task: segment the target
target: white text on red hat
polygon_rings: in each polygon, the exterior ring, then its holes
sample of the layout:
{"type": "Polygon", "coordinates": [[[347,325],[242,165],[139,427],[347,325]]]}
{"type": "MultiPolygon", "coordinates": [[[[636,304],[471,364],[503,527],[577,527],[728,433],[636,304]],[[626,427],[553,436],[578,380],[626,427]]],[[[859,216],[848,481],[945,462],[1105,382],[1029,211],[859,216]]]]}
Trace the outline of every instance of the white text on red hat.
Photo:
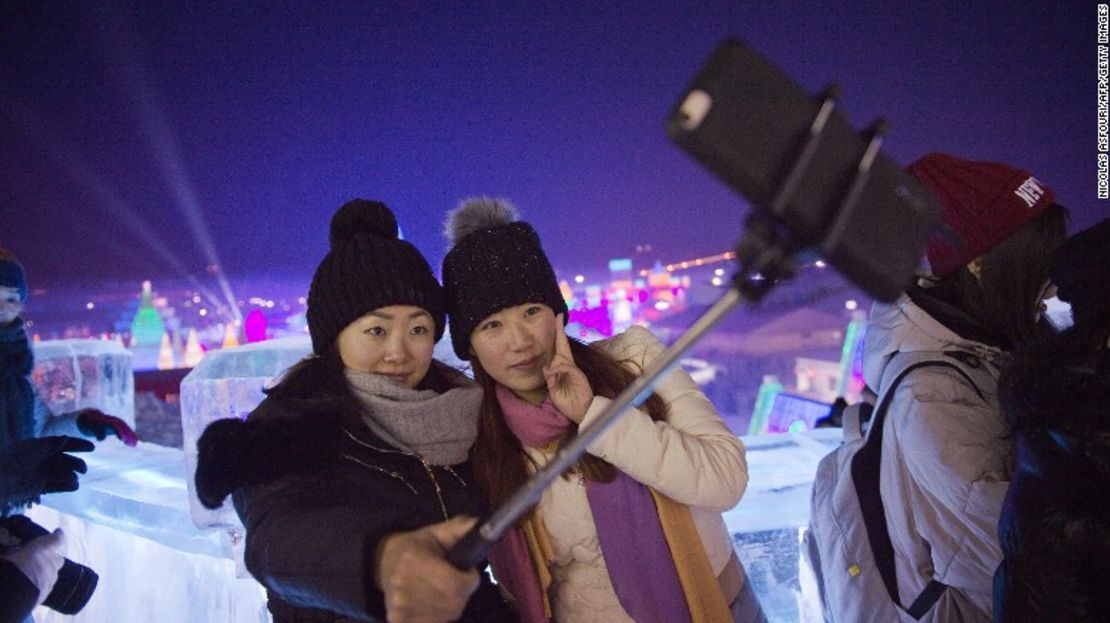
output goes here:
{"type": "Polygon", "coordinates": [[[1013,193],[1026,202],[1028,207],[1032,207],[1044,194],[1044,189],[1035,177],[1028,177],[1013,193]]]}

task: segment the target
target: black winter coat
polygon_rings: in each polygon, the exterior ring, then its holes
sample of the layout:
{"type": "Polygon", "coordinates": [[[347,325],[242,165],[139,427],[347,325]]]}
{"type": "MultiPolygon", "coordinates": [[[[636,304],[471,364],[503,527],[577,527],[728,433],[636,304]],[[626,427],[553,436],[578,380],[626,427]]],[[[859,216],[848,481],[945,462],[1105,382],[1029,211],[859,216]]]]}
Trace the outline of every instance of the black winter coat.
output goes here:
{"type": "Polygon", "coordinates": [[[994,615],[996,623],[1011,623],[1040,621],[1101,622],[1110,620],[1110,592],[1106,589],[1110,572],[1110,352],[1106,349],[1107,331],[1085,331],[1077,328],[1019,351],[1001,377],[1000,394],[1017,442],[1017,463],[999,521],[999,538],[1004,557],[994,576],[994,615]]]}
{"type": "MultiPolygon", "coordinates": [[[[373,561],[380,540],[391,533],[417,529],[461,514],[480,517],[485,509],[472,482],[469,462],[448,468],[427,465],[417,456],[390,446],[372,433],[359,417],[323,414],[320,403],[280,401],[270,396],[251,413],[235,448],[209,434],[200,441],[200,464],[238,465],[238,477],[248,484],[234,489],[233,503],[246,528],[246,566],[267,589],[275,623],[332,622],[347,619],[366,621],[385,620],[384,598],[374,577],[373,561]],[[254,460],[240,453],[263,454],[254,460]]],[[[486,573],[481,573],[481,584],[470,600],[461,621],[476,622],[517,621],[486,573]]],[[[198,490],[203,488],[198,467],[198,490]]]]}

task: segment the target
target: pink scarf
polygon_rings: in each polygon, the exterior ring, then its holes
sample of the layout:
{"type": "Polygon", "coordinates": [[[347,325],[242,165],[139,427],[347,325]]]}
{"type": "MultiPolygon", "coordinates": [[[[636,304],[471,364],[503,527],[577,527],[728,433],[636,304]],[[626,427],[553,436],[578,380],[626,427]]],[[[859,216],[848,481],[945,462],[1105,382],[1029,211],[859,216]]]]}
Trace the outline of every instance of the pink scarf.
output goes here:
{"type": "Polygon", "coordinates": [[[507,425],[514,434],[524,445],[535,448],[541,448],[564,435],[573,423],[555,406],[549,397],[545,397],[541,404],[537,406],[521,399],[503,385],[497,384],[495,392],[507,425]]]}

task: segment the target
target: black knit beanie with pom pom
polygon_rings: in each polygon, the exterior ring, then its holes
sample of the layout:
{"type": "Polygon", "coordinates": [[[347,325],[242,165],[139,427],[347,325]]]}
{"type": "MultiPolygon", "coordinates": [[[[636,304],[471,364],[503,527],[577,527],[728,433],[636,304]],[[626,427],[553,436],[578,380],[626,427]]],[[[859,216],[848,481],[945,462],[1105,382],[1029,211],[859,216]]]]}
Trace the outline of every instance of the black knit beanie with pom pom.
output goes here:
{"type": "Polygon", "coordinates": [[[567,307],[553,269],[536,232],[528,223],[519,220],[515,207],[507,200],[479,197],[464,200],[457,209],[448,213],[444,232],[451,245],[442,266],[445,299],[449,310],[452,343],[456,356],[465,361],[471,360],[470,338],[477,325],[486,317],[507,308],[527,303],[541,303],[550,307],[555,314],[563,313],[563,324],[568,322],[567,307]]]}
{"type": "Polygon", "coordinates": [[[445,311],[441,288],[425,258],[412,244],[398,238],[398,227],[394,213],[383,202],[355,199],[343,205],[332,217],[329,233],[330,250],[316,269],[308,295],[307,319],[314,352],[321,355],[333,345],[339,333],[349,324],[369,312],[389,305],[410,305],[424,309],[431,315],[435,324],[435,341],[439,340],[445,331],[445,311]]]}

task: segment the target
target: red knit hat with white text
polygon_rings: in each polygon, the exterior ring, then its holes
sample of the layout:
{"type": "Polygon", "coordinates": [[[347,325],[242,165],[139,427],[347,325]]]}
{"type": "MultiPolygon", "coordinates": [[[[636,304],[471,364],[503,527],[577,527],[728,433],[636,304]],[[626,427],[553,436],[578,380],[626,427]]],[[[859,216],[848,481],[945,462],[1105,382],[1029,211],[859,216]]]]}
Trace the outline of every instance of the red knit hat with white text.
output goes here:
{"type": "Polygon", "coordinates": [[[934,276],[945,278],[1011,235],[1027,222],[1052,205],[1055,200],[1054,192],[1028,172],[1005,164],[965,160],[947,154],[933,153],[925,156],[910,165],[908,171],[937,196],[941,206],[941,227],[930,235],[927,244],[927,257],[934,276]]]}

